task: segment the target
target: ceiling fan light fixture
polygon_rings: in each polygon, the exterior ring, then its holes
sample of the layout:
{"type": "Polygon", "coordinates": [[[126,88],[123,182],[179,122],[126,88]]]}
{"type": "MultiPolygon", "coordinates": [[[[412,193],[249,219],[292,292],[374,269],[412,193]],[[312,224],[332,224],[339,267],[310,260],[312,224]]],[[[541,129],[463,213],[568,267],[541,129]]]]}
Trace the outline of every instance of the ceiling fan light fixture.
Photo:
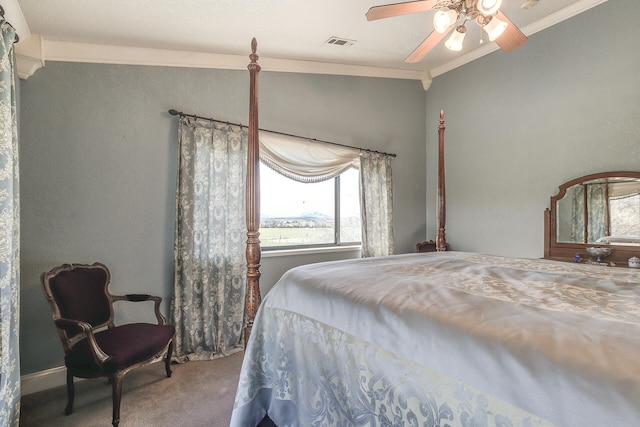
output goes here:
{"type": "Polygon", "coordinates": [[[453,51],[460,51],[462,48],[462,44],[466,34],[466,29],[463,24],[454,30],[449,38],[445,43],[445,46],[449,49],[453,51]]]}
{"type": "Polygon", "coordinates": [[[493,41],[502,35],[508,25],[507,23],[501,20],[494,16],[483,27],[488,36],[489,40],[493,41]]]}
{"type": "Polygon", "coordinates": [[[434,16],[433,23],[435,31],[442,34],[452,25],[457,21],[458,15],[456,11],[452,9],[446,11],[442,10],[437,11],[434,16]]]}
{"type": "Polygon", "coordinates": [[[480,13],[485,16],[492,15],[499,10],[503,0],[478,0],[477,4],[477,8],[480,13]]]}

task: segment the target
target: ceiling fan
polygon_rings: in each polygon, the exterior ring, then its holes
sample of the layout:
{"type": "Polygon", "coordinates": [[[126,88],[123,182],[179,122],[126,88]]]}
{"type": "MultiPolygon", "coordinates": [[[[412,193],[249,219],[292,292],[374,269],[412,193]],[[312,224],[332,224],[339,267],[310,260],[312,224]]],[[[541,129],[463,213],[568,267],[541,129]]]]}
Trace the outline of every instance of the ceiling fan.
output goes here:
{"type": "Polygon", "coordinates": [[[445,43],[446,47],[452,50],[461,50],[466,31],[465,24],[469,21],[475,21],[487,34],[490,41],[495,41],[501,49],[508,52],[516,49],[526,42],[527,38],[501,11],[502,0],[419,0],[401,3],[371,7],[366,15],[368,21],[425,11],[436,10],[434,17],[434,31],[404,60],[409,63],[419,62],[442,40],[449,31],[453,28],[451,35],[445,43]]]}

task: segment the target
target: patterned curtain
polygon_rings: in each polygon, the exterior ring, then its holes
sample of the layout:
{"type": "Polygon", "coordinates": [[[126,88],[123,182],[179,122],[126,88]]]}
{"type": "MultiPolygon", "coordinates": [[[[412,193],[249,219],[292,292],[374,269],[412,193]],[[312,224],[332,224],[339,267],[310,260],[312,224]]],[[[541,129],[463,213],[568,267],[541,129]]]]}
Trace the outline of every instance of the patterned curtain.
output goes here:
{"type": "Polygon", "coordinates": [[[571,196],[573,201],[572,206],[571,240],[571,242],[586,243],[584,240],[585,235],[584,232],[584,211],[585,207],[584,198],[584,193],[585,189],[583,185],[577,185],[570,187],[571,191],[571,196]]]}
{"type": "Polygon", "coordinates": [[[179,124],[179,142],[180,146],[175,245],[175,283],[170,315],[176,327],[175,344],[176,359],[180,361],[193,360],[207,360],[228,355],[243,349],[244,302],[246,289],[246,270],[245,251],[246,233],[245,190],[248,134],[246,129],[226,124],[182,117],[179,124]]]}
{"type": "Polygon", "coordinates": [[[606,210],[608,205],[607,198],[607,184],[587,184],[588,218],[588,242],[593,243],[598,239],[607,235],[606,230],[607,214],[606,210]]]}
{"type": "Polygon", "coordinates": [[[19,173],[18,150],[13,47],[15,31],[4,19],[0,19],[0,28],[2,32],[2,42],[0,56],[0,226],[0,397],[0,426],[18,426],[20,406],[19,322],[19,222],[20,218],[19,205],[19,173]]]}
{"type": "Polygon", "coordinates": [[[360,158],[361,196],[362,238],[362,257],[368,257],[390,255],[394,253],[393,219],[391,157],[384,154],[365,151],[360,158]]]}

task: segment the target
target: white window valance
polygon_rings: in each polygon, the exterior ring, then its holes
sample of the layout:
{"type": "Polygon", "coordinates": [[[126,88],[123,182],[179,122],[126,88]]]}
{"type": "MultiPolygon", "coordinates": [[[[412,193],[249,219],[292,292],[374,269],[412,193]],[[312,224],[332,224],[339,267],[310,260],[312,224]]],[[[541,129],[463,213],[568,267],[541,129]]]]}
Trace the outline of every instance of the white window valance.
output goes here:
{"type": "Polygon", "coordinates": [[[640,194],[640,182],[636,181],[628,181],[624,182],[618,182],[610,183],[608,191],[611,198],[620,198],[632,196],[640,194]]]}
{"type": "Polygon", "coordinates": [[[350,168],[359,168],[360,162],[360,150],[344,146],[320,142],[298,137],[260,130],[259,134],[260,146],[260,160],[266,165],[277,172],[295,181],[308,183],[319,182],[334,178],[350,168]]]}

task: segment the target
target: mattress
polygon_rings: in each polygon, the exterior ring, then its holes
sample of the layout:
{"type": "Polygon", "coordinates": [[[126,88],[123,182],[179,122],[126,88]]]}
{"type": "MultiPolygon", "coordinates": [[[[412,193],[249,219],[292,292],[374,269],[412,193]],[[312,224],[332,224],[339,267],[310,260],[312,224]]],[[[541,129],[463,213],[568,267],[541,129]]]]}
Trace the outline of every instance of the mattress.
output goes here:
{"type": "Polygon", "coordinates": [[[460,252],[432,252],[311,264],[289,270],[265,297],[258,312],[245,353],[231,421],[231,426],[255,426],[266,414],[279,426],[566,426],[636,426],[640,420],[640,270],[568,263],[546,260],[511,258],[460,252]]]}

